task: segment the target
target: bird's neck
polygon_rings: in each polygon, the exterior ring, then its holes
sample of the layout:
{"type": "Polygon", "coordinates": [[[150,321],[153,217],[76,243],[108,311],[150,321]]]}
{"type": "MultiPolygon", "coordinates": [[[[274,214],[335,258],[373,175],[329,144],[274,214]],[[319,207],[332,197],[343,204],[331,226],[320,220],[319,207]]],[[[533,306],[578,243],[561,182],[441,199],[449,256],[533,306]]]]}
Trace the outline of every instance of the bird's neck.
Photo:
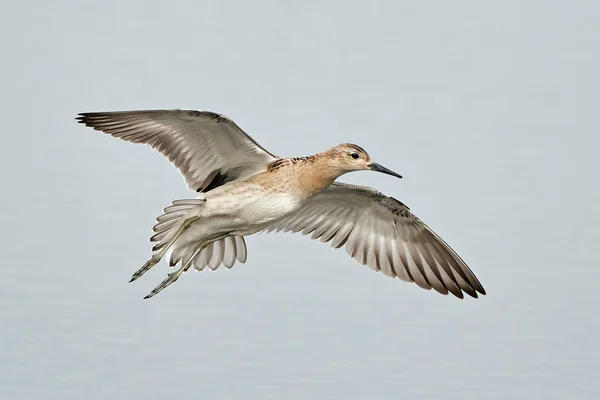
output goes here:
{"type": "Polygon", "coordinates": [[[302,197],[308,198],[316,194],[330,185],[341,175],[335,168],[331,158],[322,154],[318,154],[313,156],[285,159],[278,160],[271,164],[269,171],[274,174],[280,175],[280,179],[285,179],[295,188],[302,197]]]}

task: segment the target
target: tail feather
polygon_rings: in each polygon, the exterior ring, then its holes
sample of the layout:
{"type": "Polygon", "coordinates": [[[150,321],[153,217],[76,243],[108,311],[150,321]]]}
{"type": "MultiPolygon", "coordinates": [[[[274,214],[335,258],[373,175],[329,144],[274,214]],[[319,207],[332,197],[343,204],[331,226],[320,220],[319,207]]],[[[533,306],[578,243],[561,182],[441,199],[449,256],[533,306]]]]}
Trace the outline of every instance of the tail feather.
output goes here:
{"type": "MultiPolygon", "coordinates": [[[[160,232],[153,235],[150,239],[151,242],[160,242],[169,234],[169,230],[165,230],[165,231],[160,232]]],[[[159,248],[155,249],[158,250],[158,249],[159,248]]]]}
{"type": "Polygon", "coordinates": [[[236,256],[238,260],[242,263],[245,263],[247,259],[247,249],[245,241],[243,236],[234,236],[235,243],[237,252],[236,251],[236,256]]]}
{"type": "MultiPolygon", "coordinates": [[[[212,270],[216,270],[222,264],[228,269],[232,268],[236,260],[243,264],[246,260],[247,251],[244,237],[240,236],[230,236],[210,244],[204,249],[199,254],[194,261],[193,266],[198,271],[203,271],[207,266],[212,270]]],[[[185,247],[186,253],[183,257],[184,260],[192,255],[196,247],[190,245],[185,247]]],[[[172,257],[177,255],[174,253],[172,257]]]]}
{"type": "Polygon", "coordinates": [[[236,242],[233,237],[229,237],[224,240],[226,241],[224,254],[223,261],[224,266],[229,269],[233,266],[236,260],[237,253],[236,242]]]}
{"type": "Polygon", "coordinates": [[[173,221],[178,219],[192,209],[199,206],[203,205],[207,200],[199,198],[201,199],[196,199],[174,200],[171,205],[164,208],[163,214],[156,218],[158,224],[154,227],[154,231],[157,232],[157,229],[162,229],[158,226],[162,224],[160,223],[165,223],[173,221]]]}
{"type": "Polygon", "coordinates": [[[172,213],[170,214],[164,214],[156,218],[157,222],[166,222],[170,221],[175,220],[181,217],[184,213],[172,213]]]}
{"type": "MultiPolygon", "coordinates": [[[[192,264],[195,269],[199,271],[203,270],[208,266],[211,270],[215,270],[222,264],[229,269],[235,264],[236,260],[244,264],[247,258],[247,250],[244,238],[241,236],[230,236],[210,244],[197,255],[192,264]]],[[[171,205],[164,208],[164,213],[156,218],[157,223],[153,228],[154,235],[150,239],[151,242],[157,242],[152,251],[157,251],[163,248],[171,239],[183,221],[181,218],[187,215],[189,211],[205,203],[205,199],[186,199],[173,201],[171,205]]],[[[198,247],[202,244],[198,242],[193,242],[178,246],[176,241],[171,250],[169,265],[173,267],[178,264],[187,262],[194,254],[198,247]]]]}
{"type": "Polygon", "coordinates": [[[171,220],[163,222],[160,222],[155,225],[153,229],[154,232],[161,232],[170,230],[177,221],[177,218],[171,220]]]}
{"type": "Polygon", "coordinates": [[[153,247],[153,251],[158,251],[168,243],[172,236],[176,231],[175,227],[179,228],[181,222],[181,218],[193,209],[203,205],[207,201],[204,199],[188,199],[184,200],[174,200],[171,205],[164,208],[163,214],[156,218],[157,223],[153,228],[154,235],[150,239],[151,242],[159,242],[153,247]]]}
{"type": "Polygon", "coordinates": [[[225,242],[223,239],[212,244],[212,254],[208,261],[208,265],[211,270],[215,270],[222,263],[224,258],[225,242]]]}

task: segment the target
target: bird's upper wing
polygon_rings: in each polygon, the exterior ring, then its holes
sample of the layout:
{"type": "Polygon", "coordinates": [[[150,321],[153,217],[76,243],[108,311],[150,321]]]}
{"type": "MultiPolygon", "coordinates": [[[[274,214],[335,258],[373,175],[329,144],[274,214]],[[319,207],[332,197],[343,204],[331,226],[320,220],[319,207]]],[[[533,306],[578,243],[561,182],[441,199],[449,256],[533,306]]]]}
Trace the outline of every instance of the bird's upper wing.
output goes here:
{"type": "Polygon", "coordinates": [[[206,111],[184,110],[149,110],[145,111],[132,111],[81,113],[76,119],[87,126],[130,142],[147,144],[162,153],[179,169],[191,190],[198,191],[207,191],[230,181],[251,176],[266,169],[269,164],[278,158],[263,148],[230,119],[222,115],[206,111]]]}
{"type": "Polygon", "coordinates": [[[475,298],[480,294],[485,294],[485,290],[472,272],[461,258],[436,234],[426,225],[410,212],[409,208],[397,200],[370,188],[345,184],[336,182],[309,200],[296,211],[271,225],[266,230],[301,232],[305,234],[312,234],[311,239],[320,238],[321,242],[331,242],[332,247],[337,248],[345,245],[347,252],[358,261],[376,271],[382,271],[386,276],[397,277],[405,281],[413,282],[425,289],[433,289],[443,294],[450,292],[459,298],[463,297],[463,291],[475,298]]]}

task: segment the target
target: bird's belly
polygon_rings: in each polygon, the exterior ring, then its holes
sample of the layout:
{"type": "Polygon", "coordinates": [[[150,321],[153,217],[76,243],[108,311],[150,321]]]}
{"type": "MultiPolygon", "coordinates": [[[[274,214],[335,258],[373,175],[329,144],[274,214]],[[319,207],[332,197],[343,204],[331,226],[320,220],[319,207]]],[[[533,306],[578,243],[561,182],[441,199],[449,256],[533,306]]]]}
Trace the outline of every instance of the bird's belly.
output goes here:
{"type": "Polygon", "coordinates": [[[266,191],[259,186],[252,184],[233,185],[225,190],[225,185],[223,190],[216,189],[207,194],[207,201],[203,209],[206,217],[220,216],[231,223],[230,227],[248,227],[250,232],[255,227],[263,226],[296,210],[302,203],[302,198],[290,192],[266,191]]]}
{"type": "Polygon", "coordinates": [[[291,194],[285,193],[270,193],[254,200],[248,203],[245,207],[241,208],[239,216],[241,220],[249,222],[254,225],[262,225],[267,224],[296,210],[301,204],[301,199],[291,194]]]}

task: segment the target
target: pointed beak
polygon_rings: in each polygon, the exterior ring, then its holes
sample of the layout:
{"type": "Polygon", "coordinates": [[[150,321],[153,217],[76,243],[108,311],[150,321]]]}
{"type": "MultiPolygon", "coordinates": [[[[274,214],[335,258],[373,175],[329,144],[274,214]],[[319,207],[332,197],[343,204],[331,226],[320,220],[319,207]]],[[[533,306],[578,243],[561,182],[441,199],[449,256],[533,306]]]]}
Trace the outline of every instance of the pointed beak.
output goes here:
{"type": "Polygon", "coordinates": [[[374,171],[375,171],[394,176],[398,178],[402,178],[402,176],[387,168],[386,168],[379,164],[375,163],[368,164],[368,168],[374,171]]]}

